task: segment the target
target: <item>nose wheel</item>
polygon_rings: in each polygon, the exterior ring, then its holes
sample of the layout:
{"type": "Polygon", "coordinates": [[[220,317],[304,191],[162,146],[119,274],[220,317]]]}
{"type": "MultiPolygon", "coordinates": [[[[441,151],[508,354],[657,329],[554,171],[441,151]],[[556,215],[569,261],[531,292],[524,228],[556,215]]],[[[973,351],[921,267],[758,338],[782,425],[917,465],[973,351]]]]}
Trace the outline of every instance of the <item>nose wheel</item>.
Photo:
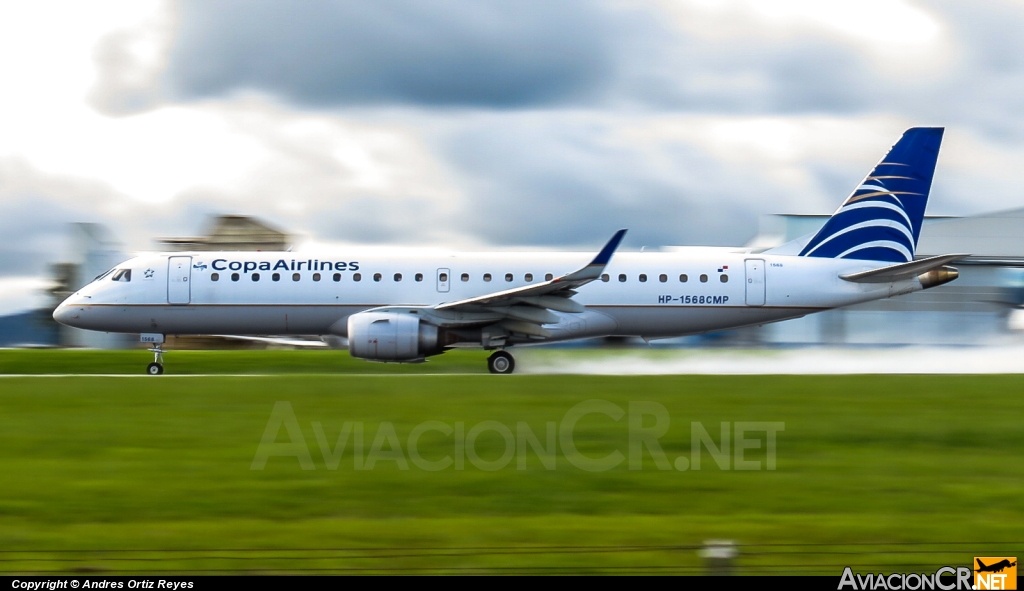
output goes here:
{"type": "Polygon", "coordinates": [[[164,373],[163,360],[163,349],[158,345],[155,346],[149,350],[154,353],[154,361],[147,366],[147,374],[152,375],[160,375],[164,373]]]}
{"type": "Polygon", "coordinates": [[[515,366],[515,361],[513,356],[506,351],[500,350],[492,354],[488,359],[488,368],[491,374],[509,374],[513,373],[515,366]]]}

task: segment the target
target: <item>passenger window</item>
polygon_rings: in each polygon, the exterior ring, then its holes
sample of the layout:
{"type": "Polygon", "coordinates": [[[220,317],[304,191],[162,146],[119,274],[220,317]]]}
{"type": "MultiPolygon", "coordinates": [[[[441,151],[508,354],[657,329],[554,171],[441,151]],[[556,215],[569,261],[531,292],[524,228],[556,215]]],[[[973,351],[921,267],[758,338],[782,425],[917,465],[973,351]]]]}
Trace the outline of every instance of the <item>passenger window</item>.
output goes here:
{"type": "Polygon", "coordinates": [[[707,282],[708,278],[709,277],[705,274],[701,274],[700,277],[700,282],[704,283],[707,282]]]}
{"type": "Polygon", "coordinates": [[[489,273],[485,273],[483,276],[483,280],[486,282],[490,282],[492,278],[491,274],[489,273]]]}
{"type": "Polygon", "coordinates": [[[448,274],[446,273],[441,273],[439,276],[439,281],[444,282],[448,281],[448,274]]]}
{"type": "Polygon", "coordinates": [[[275,272],[275,273],[272,274],[272,281],[277,282],[280,280],[280,274],[275,272]]]}
{"type": "Polygon", "coordinates": [[[679,277],[679,281],[683,283],[687,282],[688,280],[688,275],[686,274],[681,274],[679,277]]]}
{"type": "Polygon", "coordinates": [[[545,276],[545,281],[550,281],[553,279],[553,275],[551,273],[547,273],[545,276]]]}
{"type": "Polygon", "coordinates": [[[421,273],[416,273],[415,276],[415,281],[417,282],[421,282],[423,279],[423,274],[421,273]]]}
{"type": "Polygon", "coordinates": [[[231,278],[231,280],[235,282],[239,281],[239,274],[237,273],[232,273],[231,278]]]}
{"type": "Polygon", "coordinates": [[[380,273],[376,273],[373,275],[373,279],[376,283],[377,282],[381,281],[382,277],[382,274],[380,273]]]}
{"type": "Polygon", "coordinates": [[[723,283],[727,283],[729,279],[728,275],[726,274],[722,274],[720,277],[720,281],[723,283]]]}
{"type": "Polygon", "coordinates": [[[293,281],[297,282],[300,281],[301,277],[300,273],[294,273],[292,277],[293,281]]]}
{"type": "Polygon", "coordinates": [[[219,280],[219,273],[218,273],[215,272],[211,274],[210,279],[215,282],[219,280]]]}
{"type": "Polygon", "coordinates": [[[333,277],[333,281],[336,282],[340,282],[341,278],[341,274],[339,273],[334,273],[333,277]]]}
{"type": "Polygon", "coordinates": [[[640,274],[639,277],[639,281],[642,282],[646,282],[647,280],[647,275],[645,274],[640,274]]]}
{"type": "Polygon", "coordinates": [[[509,273],[508,272],[505,276],[505,280],[508,282],[514,281],[513,280],[513,274],[509,273]]]}
{"type": "Polygon", "coordinates": [[[533,280],[533,275],[530,273],[526,273],[524,278],[526,282],[532,282],[533,280]]]}
{"type": "Polygon", "coordinates": [[[659,281],[663,283],[667,282],[668,278],[666,274],[660,274],[659,277],[659,281]]]}
{"type": "Polygon", "coordinates": [[[470,281],[469,280],[469,274],[467,273],[462,273],[461,277],[461,281],[466,282],[470,281]]]}
{"type": "Polygon", "coordinates": [[[313,281],[318,282],[321,280],[321,274],[319,273],[314,273],[312,277],[313,281]]]}
{"type": "Polygon", "coordinates": [[[399,282],[402,281],[402,274],[400,273],[395,273],[393,277],[395,282],[399,282]]]}
{"type": "Polygon", "coordinates": [[[253,273],[251,276],[252,281],[254,282],[258,282],[260,279],[260,274],[258,273],[253,273]]]}
{"type": "Polygon", "coordinates": [[[601,277],[601,281],[603,282],[607,282],[611,279],[610,278],[608,274],[602,274],[601,277]]]}
{"type": "Polygon", "coordinates": [[[354,282],[358,282],[361,281],[361,273],[354,273],[353,276],[353,280],[354,282]]]}
{"type": "Polygon", "coordinates": [[[618,278],[619,282],[626,282],[627,280],[627,276],[624,274],[619,274],[618,278]]]}

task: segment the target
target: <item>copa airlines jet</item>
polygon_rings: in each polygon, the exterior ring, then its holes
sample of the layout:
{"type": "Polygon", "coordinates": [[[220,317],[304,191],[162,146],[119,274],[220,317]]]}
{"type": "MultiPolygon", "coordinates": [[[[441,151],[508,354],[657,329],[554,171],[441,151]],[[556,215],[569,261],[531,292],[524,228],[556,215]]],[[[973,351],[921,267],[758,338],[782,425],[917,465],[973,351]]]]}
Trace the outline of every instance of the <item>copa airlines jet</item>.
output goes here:
{"type": "Polygon", "coordinates": [[[955,254],[915,260],[914,256],[943,132],[941,128],[910,128],[816,234],[763,252],[740,248],[684,248],[666,252],[615,252],[626,231],[620,229],[594,258],[574,253],[454,253],[437,256],[411,250],[401,256],[366,253],[342,257],[284,252],[206,252],[146,254],[124,262],[68,298],[54,311],[55,320],[73,327],[109,332],[140,333],[143,341],[154,344],[155,361],[147,367],[150,374],[161,374],[164,335],[317,335],[346,337],[351,355],[372,361],[417,362],[455,347],[475,347],[494,351],[487,364],[492,373],[511,373],[515,365],[509,347],[613,335],[656,339],[762,324],[934,287],[956,279],[958,272],[947,264],[965,255],[955,254]]]}

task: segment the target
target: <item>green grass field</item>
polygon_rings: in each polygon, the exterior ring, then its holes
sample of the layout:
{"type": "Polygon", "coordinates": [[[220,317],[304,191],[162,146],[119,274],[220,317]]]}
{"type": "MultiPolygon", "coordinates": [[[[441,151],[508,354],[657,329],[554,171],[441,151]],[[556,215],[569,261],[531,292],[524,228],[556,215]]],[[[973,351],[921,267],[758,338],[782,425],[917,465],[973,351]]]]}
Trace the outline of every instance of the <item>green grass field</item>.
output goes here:
{"type": "MultiPolygon", "coordinates": [[[[863,572],[967,564],[974,555],[1024,555],[1023,376],[470,376],[483,370],[481,353],[458,353],[421,366],[365,365],[337,352],[174,352],[175,373],[224,372],[282,373],[274,376],[0,377],[0,571],[21,573],[54,571],[109,572],[701,572],[695,547],[713,537],[741,543],[740,572],[809,572],[838,575],[847,563],[863,572]],[[672,422],[659,441],[669,462],[691,455],[691,422],[700,421],[718,442],[720,422],[768,421],[786,423],[777,437],[777,470],[724,470],[703,450],[701,470],[660,470],[646,448],[640,470],[630,470],[627,461],[607,471],[591,472],[573,466],[574,455],[558,445],[551,471],[530,447],[523,471],[516,460],[493,472],[473,464],[430,471],[379,456],[373,469],[356,470],[351,437],[335,469],[328,468],[313,422],[332,447],[346,422],[363,423],[364,463],[383,423],[391,423],[405,458],[412,430],[428,419],[468,430],[484,421],[495,421],[517,433],[522,422],[544,442],[547,422],[562,426],[568,409],[593,398],[627,410],[631,401],[663,404],[672,422]],[[289,401],[315,469],[302,469],[297,457],[270,457],[262,471],[251,468],[272,411],[278,401],[289,401]],[[396,375],[392,373],[464,372],[468,375],[396,375]]],[[[144,352],[2,351],[0,373],[139,373],[148,358],[144,352]]],[[[573,443],[588,458],[629,452],[629,412],[619,420],[595,413],[578,420],[573,443]]],[[[456,455],[455,436],[431,430],[419,438],[419,453],[429,462],[456,455]]],[[[478,437],[474,448],[482,462],[497,462],[507,445],[501,434],[489,430],[478,437]]],[[[765,463],[765,438],[743,457],[765,463]]],[[[291,440],[283,427],[276,441],[291,440]]]]}
{"type": "MultiPolygon", "coordinates": [[[[164,354],[168,374],[179,375],[212,374],[251,374],[256,375],[302,373],[422,374],[429,373],[487,373],[486,364],[487,354],[481,351],[465,350],[452,351],[419,364],[373,363],[350,357],[346,351],[328,350],[229,350],[219,351],[173,350],[164,354]]],[[[153,354],[144,349],[109,351],[81,349],[77,350],[0,349],[0,374],[116,374],[143,375],[147,364],[153,361],[153,354]]]]}

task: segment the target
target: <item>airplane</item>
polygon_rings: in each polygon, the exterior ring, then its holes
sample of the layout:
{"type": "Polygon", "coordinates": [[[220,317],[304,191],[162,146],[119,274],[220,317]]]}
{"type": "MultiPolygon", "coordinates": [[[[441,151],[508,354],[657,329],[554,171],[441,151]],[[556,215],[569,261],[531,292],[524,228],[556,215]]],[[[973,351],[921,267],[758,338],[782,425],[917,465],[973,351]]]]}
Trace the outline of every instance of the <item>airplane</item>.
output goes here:
{"type": "Polygon", "coordinates": [[[978,565],[977,572],[994,572],[992,573],[1000,572],[1007,568],[1016,566],[1016,561],[1012,562],[1008,559],[1004,559],[991,565],[986,565],[979,559],[975,559],[978,565]]]}
{"type": "Polygon", "coordinates": [[[516,365],[509,348],[606,336],[640,337],[648,341],[782,321],[832,309],[932,288],[956,280],[959,271],[947,264],[969,255],[953,254],[914,259],[944,128],[908,129],[816,233],[767,250],[713,247],[682,247],[668,251],[616,253],[627,230],[618,230],[595,256],[569,252],[524,252],[432,253],[413,248],[391,255],[368,249],[346,251],[343,256],[321,252],[173,252],[142,254],[115,267],[66,299],[52,314],[59,323],[83,329],[138,334],[155,355],[146,373],[163,374],[163,345],[166,335],[320,335],[346,344],[353,357],[380,362],[420,362],[454,348],[480,348],[492,351],[487,368],[495,374],[512,374],[516,365]]]}

